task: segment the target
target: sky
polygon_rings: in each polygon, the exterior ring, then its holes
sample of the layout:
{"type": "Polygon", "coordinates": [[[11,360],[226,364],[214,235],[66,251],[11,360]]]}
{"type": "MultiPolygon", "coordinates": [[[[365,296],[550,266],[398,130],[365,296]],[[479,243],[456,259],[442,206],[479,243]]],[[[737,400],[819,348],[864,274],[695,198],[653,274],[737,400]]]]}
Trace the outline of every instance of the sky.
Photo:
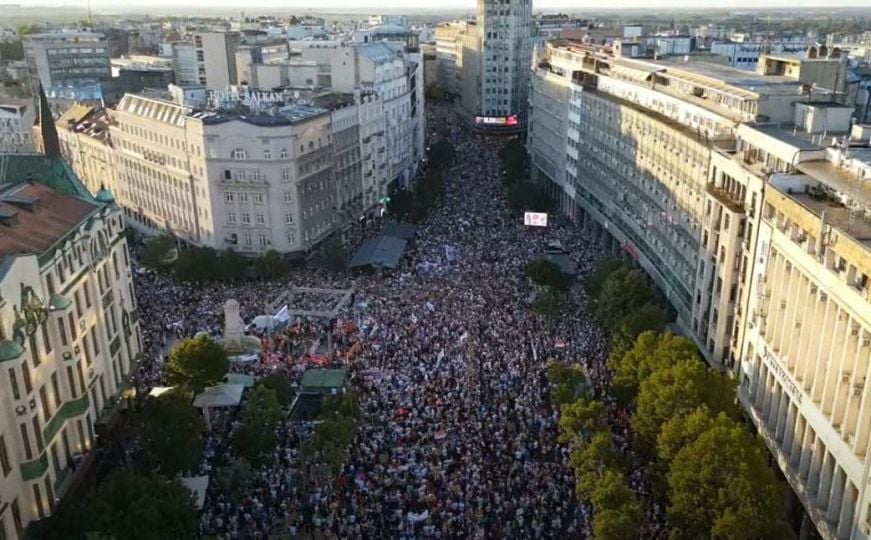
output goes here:
{"type": "MultiPolygon", "coordinates": [[[[244,3],[237,0],[90,0],[93,8],[110,8],[116,12],[122,12],[124,5],[139,7],[144,6],[164,7],[219,8],[223,9],[247,7],[248,11],[255,12],[257,7],[268,8],[285,8],[289,12],[294,11],[352,9],[356,11],[364,9],[395,11],[405,9],[416,11],[423,9],[474,9],[475,0],[440,0],[434,3],[423,3],[419,0],[322,0],[315,2],[308,0],[250,0],[244,3]]],[[[620,7],[633,8],[703,8],[705,3],[698,0],[620,0],[616,1],[602,0],[534,0],[534,9],[560,9],[574,11],[620,7]]],[[[869,0],[718,0],[706,4],[711,7],[724,8],[747,7],[759,8],[770,7],[869,7],[869,0]]],[[[88,0],[0,0],[0,4],[7,2],[16,3],[24,7],[87,7],[88,0]]]]}

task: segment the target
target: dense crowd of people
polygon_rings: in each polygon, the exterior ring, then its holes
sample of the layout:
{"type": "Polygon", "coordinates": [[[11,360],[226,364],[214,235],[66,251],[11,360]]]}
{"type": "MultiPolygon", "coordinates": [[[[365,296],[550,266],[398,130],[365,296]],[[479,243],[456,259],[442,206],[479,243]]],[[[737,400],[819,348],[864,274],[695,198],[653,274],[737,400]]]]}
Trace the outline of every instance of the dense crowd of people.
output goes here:
{"type": "MultiPolygon", "coordinates": [[[[252,488],[235,500],[215,487],[215,471],[227,462],[234,419],[221,417],[200,470],[213,478],[201,520],[200,535],[219,538],[320,537],[357,538],[582,538],[591,536],[589,507],[577,502],[574,477],[568,465],[568,449],[557,443],[558,412],[551,407],[546,368],[549,359],[582,363],[598,398],[605,402],[616,445],[630,456],[628,415],[608,399],[607,336],[586,314],[584,292],[574,286],[569,309],[563,317],[548,319],[533,313],[525,266],[544,252],[548,242],[561,241],[581,277],[591,272],[606,254],[577,227],[553,218],[547,230],[528,228],[504,203],[498,142],[485,141],[456,127],[446,112],[433,120],[445,126],[455,151],[446,175],[444,202],[422,224],[399,269],[389,273],[335,276],[312,271],[295,271],[284,283],[270,282],[199,286],[179,284],[164,276],[142,272],[136,277],[149,360],[140,367],[140,393],[162,381],[162,358],[173,340],[200,332],[220,333],[225,299],[237,298],[247,321],[265,311],[289,286],[354,287],[363,313],[346,314],[346,320],[364,320],[351,339],[354,356],[344,356],[350,371],[348,387],[358,393],[360,402],[359,433],[336,481],[316,482],[318,462],[304,461],[300,448],[313,426],[288,419],[277,428],[275,448],[266,463],[257,470],[252,488]]],[[[298,348],[285,345],[290,335],[264,336],[264,354],[249,372],[256,376],[282,368],[295,384],[301,371],[292,366],[298,348]]],[[[643,469],[634,468],[628,478],[649,511],[644,538],[660,537],[661,509],[647,497],[643,469]]]]}

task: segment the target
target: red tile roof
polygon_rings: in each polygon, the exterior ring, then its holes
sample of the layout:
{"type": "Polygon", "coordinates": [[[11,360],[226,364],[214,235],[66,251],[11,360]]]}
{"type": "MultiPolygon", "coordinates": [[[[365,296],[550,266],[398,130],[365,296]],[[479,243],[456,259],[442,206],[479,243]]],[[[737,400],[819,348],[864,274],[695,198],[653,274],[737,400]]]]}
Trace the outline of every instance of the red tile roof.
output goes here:
{"type": "Polygon", "coordinates": [[[16,211],[15,225],[0,224],[0,261],[9,255],[22,254],[39,254],[45,251],[84,220],[98,205],[61,193],[41,184],[18,184],[0,193],[0,212],[16,211]],[[3,201],[8,197],[33,198],[39,199],[34,209],[29,209],[26,205],[3,201]]]}

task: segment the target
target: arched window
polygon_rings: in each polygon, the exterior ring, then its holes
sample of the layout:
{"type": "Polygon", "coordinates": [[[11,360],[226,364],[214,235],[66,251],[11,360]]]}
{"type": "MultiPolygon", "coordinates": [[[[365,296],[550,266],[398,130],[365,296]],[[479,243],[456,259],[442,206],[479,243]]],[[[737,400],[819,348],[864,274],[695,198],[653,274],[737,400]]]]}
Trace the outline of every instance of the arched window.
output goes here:
{"type": "Polygon", "coordinates": [[[235,148],[231,153],[231,158],[239,160],[248,158],[248,155],[246,151],[242,148],[235,148]]]}

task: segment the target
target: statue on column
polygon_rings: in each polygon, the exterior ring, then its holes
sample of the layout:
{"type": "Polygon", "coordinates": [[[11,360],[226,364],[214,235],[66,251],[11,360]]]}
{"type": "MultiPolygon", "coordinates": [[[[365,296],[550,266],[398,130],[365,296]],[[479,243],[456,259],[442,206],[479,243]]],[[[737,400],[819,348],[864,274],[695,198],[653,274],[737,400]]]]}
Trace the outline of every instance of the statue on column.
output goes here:
{"type": "Polygon", "coordinates": [[[244,331],[244,326],[240,314],[240,309],[238,301],[234,299],[228,299],[224,305],[224,311],[225,325],[223,339],[225,346],[239,348],[241,345],[242,338],[244,331]]]}

